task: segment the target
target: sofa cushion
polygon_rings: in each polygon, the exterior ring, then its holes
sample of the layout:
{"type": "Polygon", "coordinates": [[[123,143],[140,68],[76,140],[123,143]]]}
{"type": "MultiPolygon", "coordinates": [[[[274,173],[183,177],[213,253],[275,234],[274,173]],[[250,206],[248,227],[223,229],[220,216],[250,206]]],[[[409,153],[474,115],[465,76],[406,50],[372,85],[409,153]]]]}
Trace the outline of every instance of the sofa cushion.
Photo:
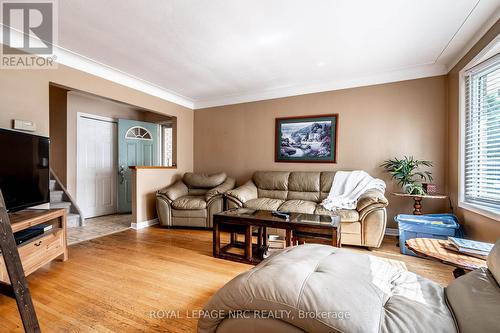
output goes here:
{"type": "Polygon", "coordinates": [[[177,199],[172,202],[172,206],[174,209],[185,210],[199,210],[206,209],[207,205],[206,204],[205,197],[203,196],[184,196],[177,199]]]}
{"type": "Polygon", "coordinates": [[[323,215],[340,216],[341,220],[341,222],[355,222],[359,221],[359,212],[355,210],[343,209],[332,211],[325,209],[322,205],[318,204],[315,209],[314,213],[319,215],[323,215]]]}
{"type": "Polygon", "coordinates": [[[458,326],[461,333],[478,332],[497,332],[500,327],[500,288],[494,277],[488,269],[482,268],[462,276],[451,282],[445,290],[447,300],[454,315],[458,326]]]}
{"type": "Polygon", "coordinates": [[[288,191],[307,192],[319,192],[320,188],[320,172],[291,172],[289,176],[288,185],[288,191]]]}
{"type": "Polygon", "coordinates": [[[284,201],[282,200],[270,198],[256,198],[258,199],[253,199],[245,202],[244,205],[245,208],[249,208],[259,210],[277,210],[284,201]]]}
{"type": "Polygon", "coordinates": [[[288,188],[288,193],[287,200],[301,200],[318,202],[320,197],[320,172],[291,172],[289,177],[288,188]]]}
{"type": "Polygon", "coordinates": [[[278,210],[299,213],[313,214],[316,207],[316,202],[301,200],[288,200],[279,206],[278,210]]]}
{"type": "Polygon", "coordinates": [[[312,201],[316,203],[319,203],[320,193],[318,192],[306,192],[288,191],[287,195],[287,199],[290,200],[299,200],[312,201]]]}
{"type": "Polygon", "coordinates": [[[184,174],[183,179],[184,183],[190,188],[212,188],[217,186],[223,183],[227,179],[226,173],[223,172],[211,175],[194,173],[189,172],[184,174]]]}
{"type": "Polygon", "coordinates": [[[496,280],[499,285],[500,283],[500,239],[498,240],[497,240],[487,259],[487,265],[489,270],[492,274],[496,280]]]}
{"type": "Polygon", "coordinates": [[[234,188],[235,184],[235,180],[233,178],[227,177],[225,181],[223,183],[216,187],[211,189],[206,193],[205,197],[207,202],[214,197],[221,195],[234,188]]]}
{"type": "Polygon", "coordinates": [[[248,182],[241,186],[235,189],[227,191],[226,194],[229,198],[235,199],[240,202],[243,203],[252,199],[256,199],[258,196],[258,190],[253,181],[249,180],[248,182]]]}
{"type": "Polygon", "coordinates": [[[258,171],[253,174],[253,179],[256,185],[259,189],[266,190],[275,190],[288,191],[288,180],[290,172],[274,171],[258,171]]]}
{"type": "Polygon", "coordinates": [[[179,180],[173,184],[163,189],[158,191],[158,194],[166,196],[169,200],[173,201],[179,198],[188,194],[188,189],[186,185],[181,181],[179,180]]]}
{"type": "Polygon", "coordinates": [[[188,210],[177,209],[173,209],[171,210],[173,218],[174,217],[185,218],[207,218],[207,211],[206,209],[188,210]]]}
{"type": "Polygon", "coordinates": [[[201,196],[206,195],[206,194],[209,190],[210,189],[194,188],[189,188],[188,191],[188,195],[193,196],[201,196]]]}
{"type": "Polygon", "coordinates": [[[275,199],[286,200],[287,198],[288,191],[280,190],[268,190],[260,189],[260,187],[257,191],[258,193],[258,197],[272,198],[275,199]]]}
{"type": "Polygon", "coordinates": [[[335,173],[336,172],[330,171],[324,171],[326,172],[321,172],[320,177],[320,200],[324,200],[328,195],[330,191],[334,179],[335,173]]]}

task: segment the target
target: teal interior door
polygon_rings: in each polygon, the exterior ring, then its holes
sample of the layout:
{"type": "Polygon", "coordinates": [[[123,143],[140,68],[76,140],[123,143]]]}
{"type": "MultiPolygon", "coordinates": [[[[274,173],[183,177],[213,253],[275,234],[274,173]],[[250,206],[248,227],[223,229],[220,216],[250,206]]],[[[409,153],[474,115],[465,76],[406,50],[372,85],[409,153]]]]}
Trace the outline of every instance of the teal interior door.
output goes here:
{"type": "Polygon", "coordinates": [[[121,214],[131,212],[132,201],[131,174],[130,166],[154,166],[158,165],[158,125],[151,123],[131,120],[119,119],[118,124],[118,210],[121,214]]]}

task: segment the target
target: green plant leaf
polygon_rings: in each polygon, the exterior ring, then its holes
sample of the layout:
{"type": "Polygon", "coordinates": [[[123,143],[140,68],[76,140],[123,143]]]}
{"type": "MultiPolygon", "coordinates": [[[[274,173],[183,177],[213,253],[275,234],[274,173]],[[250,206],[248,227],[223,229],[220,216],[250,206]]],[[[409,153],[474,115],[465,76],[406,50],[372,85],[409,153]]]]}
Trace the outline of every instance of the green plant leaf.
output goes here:
{"type": "Polygon", "coordinates": [[[411,191],[421,195],[426,194],[421,184],[417,184],[415,180],[426,181],[433,181],[432,173],[427,170],[420,170],[421,167],[432,167],[433,163],[430,161],[416,159],[412,156],[405,156],[401,159],[396,158],[383,161],[380,166],[388,173],[391,174],[391,179],[395,180],[400,186],[411,185],[411,191]]]}

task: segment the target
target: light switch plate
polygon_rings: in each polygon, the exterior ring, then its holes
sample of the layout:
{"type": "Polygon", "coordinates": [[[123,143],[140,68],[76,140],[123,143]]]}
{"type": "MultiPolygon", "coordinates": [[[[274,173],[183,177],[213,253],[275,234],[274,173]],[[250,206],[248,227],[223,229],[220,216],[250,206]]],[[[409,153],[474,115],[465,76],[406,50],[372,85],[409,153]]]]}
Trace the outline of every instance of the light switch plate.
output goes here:
{"type": "Polygon", "coordinates": [[[17,130],[28,131],[32,132],[36,131],[36,123],[32,122],[33,121],[19,120],[14,120],[13,123],[13,128],[17,130]]]}

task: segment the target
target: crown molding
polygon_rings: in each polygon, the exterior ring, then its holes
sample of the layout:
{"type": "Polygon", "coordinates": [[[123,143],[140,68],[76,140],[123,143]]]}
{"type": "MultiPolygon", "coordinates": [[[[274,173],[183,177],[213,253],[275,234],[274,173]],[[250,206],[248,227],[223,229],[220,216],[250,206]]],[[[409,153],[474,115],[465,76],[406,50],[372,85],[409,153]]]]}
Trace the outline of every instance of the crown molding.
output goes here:
{"type": "Polygon", "coordinates": [[[352,88],[382,84],[421,78],[443,75],[447,73],[447,69],[445,65],[437,64],[426,64],[420,66],[408,68],[382,73],[375,73],[371,75],[350,79],[333,81],[326,83],[321,83],[306,85],[299,85],[275,89],[271,89],[242,94],[226,96],[221,98],[208,99],[195,101],[194,110],[199,109],[227,105],[245,103],[307,94],[352,88]]]}
{"type": "MultiPolygon", "coordinates": [[[[194,109],[194,101],[187,97],[140,78],[118,69],[72,51],[66,49],[52,43],[53,47],[54,60],[58,63],[102,78],[145,93],[159,98],[185,107],[190,109],[194,109]]],[[[11,36],[16,41],[22,41],[24,34],[19,30],[8,27],[11,32],[11,36]]],[[[3,37],[0,36],[0,42],[3,43],[3,37]]]]}
{"type": "MultiPolygon", "coordinates": [[[[493,26],[500,18],[500,7],[481,27],[466,44],[458,54],[453,59],[447,66],[447,72],[449,72],[458,64],[460,60],[464,58],[467,54],[476,44],[493,26]]],[[[458,36],[463,30],[463,25],[456,35],[458,36]]]]}
{"type": "Polygon", "coordinates": [[[57,63],[85,72],[128,87],[165,100],[185,107],[190,109],[194,109],[194,101],[189,98],[142,79],[120,70],[104,64],[79,54],[55,45],[54,55],[55,53],[57,63]]]}

